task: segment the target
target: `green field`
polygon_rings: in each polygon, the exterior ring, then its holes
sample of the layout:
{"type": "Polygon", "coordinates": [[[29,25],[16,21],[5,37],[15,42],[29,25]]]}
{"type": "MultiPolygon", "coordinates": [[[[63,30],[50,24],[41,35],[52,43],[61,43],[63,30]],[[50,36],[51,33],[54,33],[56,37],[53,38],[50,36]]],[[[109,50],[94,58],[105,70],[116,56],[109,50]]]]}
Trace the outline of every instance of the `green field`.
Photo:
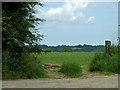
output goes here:
{"type": "Polygon", "coordinates": [[[57,64],[63,64],[64,62],[73,61],[74,61],[80,64],[82,68],[88,70],[90,64],[93,59],[95,52],[51,52],[46,54],[42,53],[42,55],[40,54],[35,53],[37,54],[34,53],[33,55],[36,55],[42,63],[46,63],[57,64]]]}

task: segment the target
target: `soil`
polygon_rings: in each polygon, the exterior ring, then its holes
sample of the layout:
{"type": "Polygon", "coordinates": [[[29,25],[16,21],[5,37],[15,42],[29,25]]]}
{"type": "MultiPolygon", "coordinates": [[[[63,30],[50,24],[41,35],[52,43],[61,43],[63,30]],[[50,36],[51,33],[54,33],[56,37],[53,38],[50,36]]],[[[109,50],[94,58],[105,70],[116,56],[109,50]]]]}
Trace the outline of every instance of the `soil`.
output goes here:
{"type": "Polygon", "coordinates": [[[4,80],[2,83],[2,87],[5,88],[118,88],[118,76],[117,74],[111,75],[106,75],[98,73],[92,73],[84,70],[83,73],[85,74],[81,77],[75,78],[68,78],[63,74],[54,69],[50,69],[48,70],[48,74],[51,78],[52,76],[52,79],[50,78],[33,79],[27,79],[11,80],[4,80]]]}

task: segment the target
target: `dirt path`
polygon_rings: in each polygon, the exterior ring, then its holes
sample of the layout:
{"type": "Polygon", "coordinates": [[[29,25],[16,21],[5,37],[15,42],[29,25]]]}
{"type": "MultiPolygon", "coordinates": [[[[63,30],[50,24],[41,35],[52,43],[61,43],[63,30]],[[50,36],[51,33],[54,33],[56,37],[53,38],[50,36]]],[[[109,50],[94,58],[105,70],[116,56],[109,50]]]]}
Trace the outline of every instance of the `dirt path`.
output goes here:
{"type": "Polygon", "coordinates": [[[90,73],[81,77],[72,79],[65,78],[64,75],[61,74],[57,72],[49,72],[48,75],[53,77],[60,78],[62,79],[30,79],[22,80],[24,79],[16,80],[11,80],[3,81],[3,88],[118,88],[118,75],[111,75],[107,76],[103,75],[100,75],[96,73],[93,74],[92,72],[92,74],[90,73]]]}

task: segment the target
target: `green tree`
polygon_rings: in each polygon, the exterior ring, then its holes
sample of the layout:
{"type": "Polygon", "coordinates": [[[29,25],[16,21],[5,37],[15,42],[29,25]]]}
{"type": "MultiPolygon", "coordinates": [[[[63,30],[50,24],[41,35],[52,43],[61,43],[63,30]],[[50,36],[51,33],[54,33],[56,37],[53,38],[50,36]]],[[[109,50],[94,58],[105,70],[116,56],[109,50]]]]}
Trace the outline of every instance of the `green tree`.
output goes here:
{"type": "Polygon", "coordinates": [[[41,3],[33,2],[3,2],[2,5],[2,37],[3,35],[2,42],[3,50],[6,49],[10,49],[11,52],[22,52],[22,50],[25,45],[26,44],[30,45],[34,45],[39,41],[42,39],[43,35],[41,35],[38,33],[38,29],[35,26],[39,24],[40,20],[42,23],[44,20],[45,19],[36,18],[34,15],[35,12],[33,8],[34,8],[35,5],[39,5],[42,6],[42,4],[41,3]],[[34,31],[34,35],[33,33],[34,31]]]}
{"type": "Polygon", "coordinates": [[[47,48],[43,51],[48,52],[52,52],[52,50],[53,49],[47,48]]]}
{"type": "Polygon", "coordinates": [[[41,47],[39,46],[41,45],[34,45],[28,48],[28,52],[32,52],[30,53],[34,52],[41,53],[42,51],[41,47]]]}
{"type": "Polygon", "coordinates": [[[39,78],[45,76],[45,71],[40,62],[36,56],[32,56],[31,54],[23,52],[25,45],[29,45],[30,47],[34,46],[32,50],[36,51],[37,47],[38,49],[37,42],[39,42],[42,38],[44,36],[38,33],[38,29],[36,27],[39,23],[44,21],[44,19],[36,18],[35,15],[34,7],[35,5],[39,5],[42,6],[42,4],[41,3],[33,2],[3,2],[2,5],[2,47],[3,51],[2,56],[3,56],[2,63],[2,71],[3,79],[9,79],[28,78],[39,78]]]}
{"type": "Polygon", "coordinates": [[[59,52],[72,52],[73,51],[71,47],[64,47],[60,49],[59,48],[59,52]]]}

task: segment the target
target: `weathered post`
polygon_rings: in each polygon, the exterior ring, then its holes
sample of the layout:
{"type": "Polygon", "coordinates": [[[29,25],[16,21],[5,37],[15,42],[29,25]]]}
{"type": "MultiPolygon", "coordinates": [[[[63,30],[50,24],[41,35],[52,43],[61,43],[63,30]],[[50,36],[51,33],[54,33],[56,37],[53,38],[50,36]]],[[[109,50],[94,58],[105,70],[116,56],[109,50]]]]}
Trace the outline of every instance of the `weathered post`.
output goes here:
{"type": "Polygon", "coordinates": [[[112,56],[111,55],[111,49],[110,51],[111,47],[111,41],[105,41],[105,47],[106,51],[105,49],[106,55],[112,56]]]}

